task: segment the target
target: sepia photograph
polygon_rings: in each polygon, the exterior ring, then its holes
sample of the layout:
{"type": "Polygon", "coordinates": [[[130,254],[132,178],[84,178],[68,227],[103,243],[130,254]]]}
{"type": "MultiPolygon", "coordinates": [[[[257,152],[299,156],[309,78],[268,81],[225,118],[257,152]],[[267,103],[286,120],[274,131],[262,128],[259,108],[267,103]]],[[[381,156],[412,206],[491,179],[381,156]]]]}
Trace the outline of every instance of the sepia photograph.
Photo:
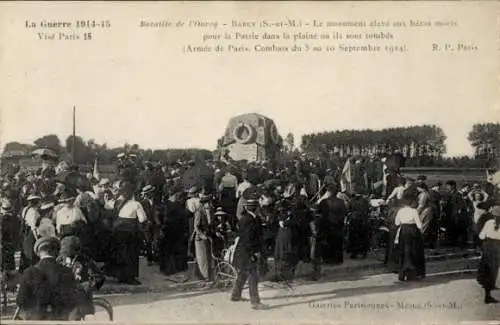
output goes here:
{"type": "Polygon", "coordinates": [[[0,3],[0,188],[1,247],[0,306],[2,324],[86,322],[94,323],[237,324],[500,324],[500,33],[500,3],[495,1],[319,1],[109,2],[5,1],[0,3]]]}

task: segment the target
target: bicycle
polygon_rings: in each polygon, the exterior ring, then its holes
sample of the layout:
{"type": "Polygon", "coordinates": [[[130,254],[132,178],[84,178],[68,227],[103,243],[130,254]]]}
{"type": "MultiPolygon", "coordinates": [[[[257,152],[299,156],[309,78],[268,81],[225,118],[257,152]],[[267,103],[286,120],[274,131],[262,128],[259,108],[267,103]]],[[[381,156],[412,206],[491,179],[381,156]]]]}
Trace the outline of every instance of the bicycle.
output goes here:
{"type": "MultiPolygon", "coordinates": [[[[113,321],[114,315],[113,307],[109,301],[102,297],[93,297],[92,304],[93,302],[94,309],[96,309],[96,307],[102,307],[104,310],[109,321],[113,321]]],[[[20,309],[18,306],[12,318],[12,320],[23,320],[21,316],[20,315],[20,309]]],[[[96,316],[97,312],[96,310],[93,315],[87,315],[83,316],[81,320],[84,321],[93,321],[92,316],[96,316]]]]}
{"type": "Polygon", "coordinates": [[[211,251],[212,257],[215,262],[214,275],[214,281],[212,287],[226,290],[232,288],[235,284],[237,276],[237,270],[232,264],[234,250],[237,244],[237,241],[228,247],[227,246],[221,250],[221,253],[218,257],[214,252],[214,244],[213,240],[210,240],[211,244],[211,251]]]}

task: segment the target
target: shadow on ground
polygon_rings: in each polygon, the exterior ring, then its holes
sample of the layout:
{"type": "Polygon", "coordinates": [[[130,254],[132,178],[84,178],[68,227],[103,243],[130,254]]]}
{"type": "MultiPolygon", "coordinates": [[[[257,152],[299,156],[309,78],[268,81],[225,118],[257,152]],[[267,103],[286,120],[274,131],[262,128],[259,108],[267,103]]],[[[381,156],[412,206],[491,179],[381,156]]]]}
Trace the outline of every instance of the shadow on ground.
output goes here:
{"type": "MultiPolygon", "coordinates": [[[[332,299],[352,297],[354,296],[359,297],[365,295],[394,292],[404,291],[427,287],[439,284],[444,284],[452,281],[475,278],[475,274],[463,273],[465,274],[449,274],[429,276],[424,280],[413,282],[400,282],[396,281],[396,275],[394,283],[387,285],[358,287],[352,288],[343,288],[311,293],[294,293],[294,289],[312,283],[292,283],[290,288],[282,284],[275,284],[269,285],[266,283],[262,286],[260,291],[265,295],[265,291],[272,290],[286,289],[287,293],[270,297],[263,298],[263,300],[271,304],[270,309],[277,309],[291,306],[316,303],[332,299]],[[282,304],[272,304],[271,301],[278,300],[293,300],[282,304]],[[304,298],[314,298],[305,301],[304,298]]],[[[225,292],[229,300],[229,290],[224,291],[213,289],[207,289],[186,293],[150,293],[129,295],[111,296],[105,297],[111,302],[114,307],[118,306],[146,304],[177,299],[186,299],[225,292]]],[[[331,283],[332,281],[314,282],[314,284],[331,283]]]]}

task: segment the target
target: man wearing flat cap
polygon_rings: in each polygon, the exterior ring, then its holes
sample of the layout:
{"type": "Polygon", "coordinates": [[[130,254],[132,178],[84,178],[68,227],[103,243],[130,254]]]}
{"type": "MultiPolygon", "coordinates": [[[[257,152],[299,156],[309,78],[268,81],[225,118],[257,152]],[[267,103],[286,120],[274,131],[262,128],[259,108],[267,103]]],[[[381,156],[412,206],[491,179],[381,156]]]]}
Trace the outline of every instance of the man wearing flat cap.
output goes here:
{"type": "Polygon", "coordinates": [[[20,281],[19,290],[16,301],[21,310],[20,315],[25,320],[58,320],[63,321],[70,320],[71,313],[78,307],[78,303],[76,294],[77,290],[77,283],[73,276],[71,270],[57,263],[56,258],[59,252],[60,247],[60,243],[58,239],[54,237],[44,237],[36,241],[34,248],[34,252],[39,256],[40,260],[36,265],[30,267],[25,270],[20,281]]]}

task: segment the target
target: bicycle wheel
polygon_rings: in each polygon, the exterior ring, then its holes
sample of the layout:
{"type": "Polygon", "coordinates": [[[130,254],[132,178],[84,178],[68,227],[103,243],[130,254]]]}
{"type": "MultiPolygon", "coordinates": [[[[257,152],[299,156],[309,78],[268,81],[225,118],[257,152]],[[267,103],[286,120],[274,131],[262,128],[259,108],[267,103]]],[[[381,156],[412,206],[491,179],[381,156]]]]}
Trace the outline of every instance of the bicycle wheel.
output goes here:
{"type": "Polygon", "coordinates": [[[236,282],[237,272],[235,268],[229,263],[224,261],[220,261],[216,266],[215,271],[215,276],[214,287],[221,289],[225,289],[232,288],[236,282]]]}
{"type": "Polygon", "coordinates": [[[98,297],[94,297],[93,300],[93,305],[95,309],[95,311],[93,315],[86,315],[84,318],[85,321],[113,321],[113,308],[110,302],[105,299],[106,298],[98,297]]]}

